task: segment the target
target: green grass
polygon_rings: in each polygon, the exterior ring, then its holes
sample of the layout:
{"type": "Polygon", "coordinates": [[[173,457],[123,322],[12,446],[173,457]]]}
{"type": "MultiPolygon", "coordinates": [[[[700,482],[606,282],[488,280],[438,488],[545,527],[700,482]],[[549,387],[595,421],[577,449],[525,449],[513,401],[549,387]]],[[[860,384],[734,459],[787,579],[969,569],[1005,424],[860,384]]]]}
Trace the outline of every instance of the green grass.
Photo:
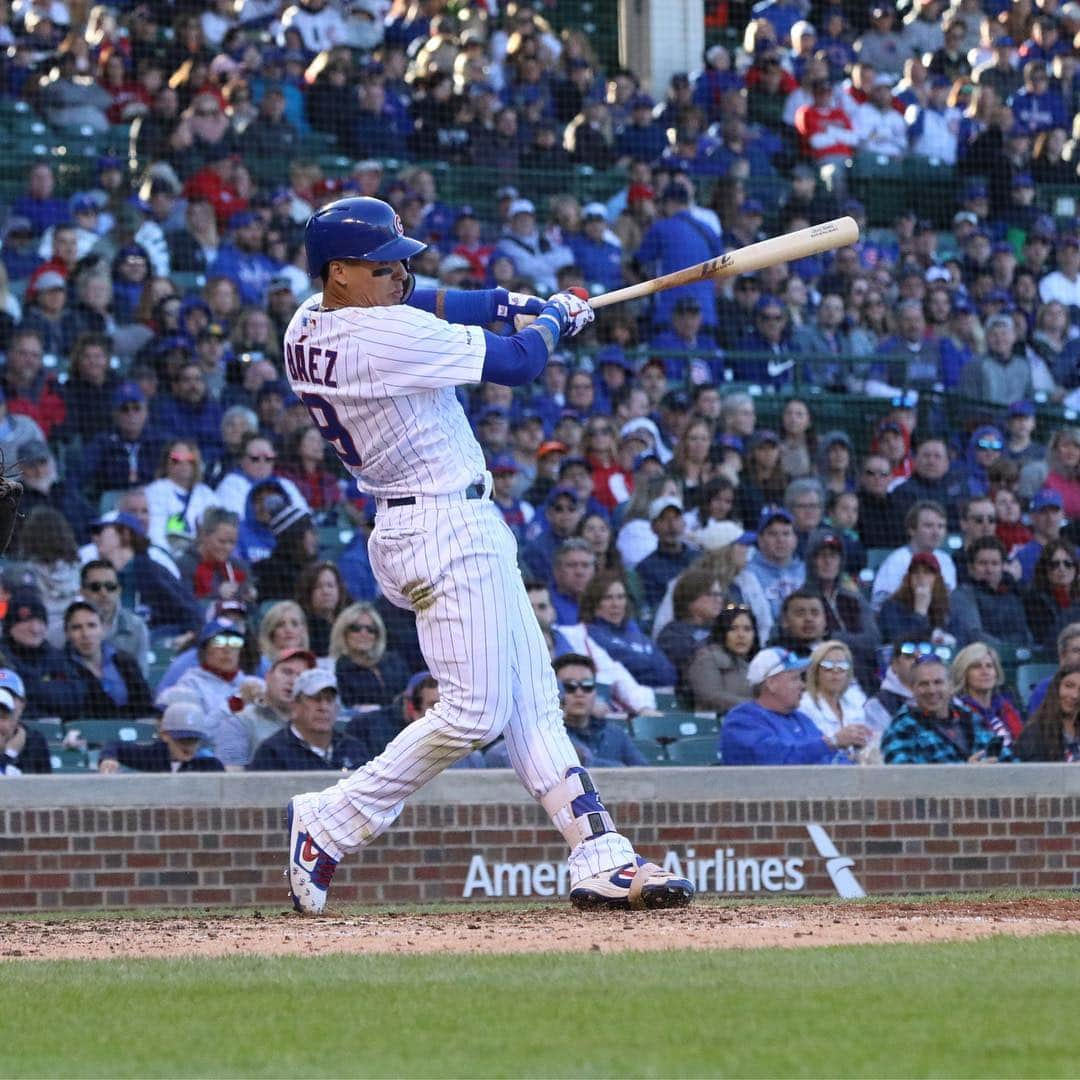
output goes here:
{"type": "Polygon", "coordinates": [[[169,961],[19,962],[0,965],[0,1076],[266,1076],[296,1078],[331,1076],[1069,1076],[1077,1071],[1074,1033],[1069,1022],[1080,956],[1080,937],[1056,936],[933,945],[628,954],[513,956],[348,956],[169,961]]]}

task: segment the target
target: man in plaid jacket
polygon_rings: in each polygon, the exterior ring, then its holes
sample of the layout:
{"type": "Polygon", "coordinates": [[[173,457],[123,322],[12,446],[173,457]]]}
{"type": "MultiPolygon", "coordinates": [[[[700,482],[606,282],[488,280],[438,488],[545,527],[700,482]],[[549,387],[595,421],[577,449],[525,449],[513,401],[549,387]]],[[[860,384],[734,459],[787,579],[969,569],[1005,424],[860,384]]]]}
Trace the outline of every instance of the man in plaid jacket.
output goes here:
{"type": "Polygon", "coordinates": [[[1010,748],[1001,746],[994,733],[971,709],[951,699],[951,683],[947,666],[935,654],[917,660],[913,670],[912,687],[915,699],[900,708],[881,740],[882,757],[886,764],[988,763],[1013,760],[1010,748]]]}

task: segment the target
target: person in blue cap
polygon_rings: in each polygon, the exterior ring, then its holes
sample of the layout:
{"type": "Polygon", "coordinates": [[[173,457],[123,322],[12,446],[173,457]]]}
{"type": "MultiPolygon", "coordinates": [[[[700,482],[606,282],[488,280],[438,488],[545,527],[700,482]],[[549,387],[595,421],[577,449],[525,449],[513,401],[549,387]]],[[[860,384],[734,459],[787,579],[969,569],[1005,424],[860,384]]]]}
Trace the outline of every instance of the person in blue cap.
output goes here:
{"type": "MultiPolygon", "coordinates": [[[[707,226],[695,219],[690,210],[690,193],[686,182],[672,182],[661,193],[662,216],[649,228],[634,258],[646,277],[670,273],[720,255],[723,250],[720,237],[707,226]]],[[[665,291],[655,296],[652,317],[653,325],[659,328],[670,324],[675,304],[682,296],[693,296],[701,306],[703,327],[714,328],[717,322],[714,284],[710,280],[699,283],[665,291]]]]}
{"type": "Polygon", "coordinates": [[[124,381],[114,389],[111,400],[111,423],[109,429],[95,436],[83,449],[78,475],[84,491],[90,499],[96,499],[105,491],[145,485],[153,480],[160,461],[164,440],[156,429],[148,428],[148,409],[145,395],[137,382],[124,381]]]}
{"type": "Polygon", "coordinates": [[[265,304],[268,284],[281,267],[263,253],[265,231],[261,217],[255,211],[243,210],[229,217],[228,230],[229,238],[220,248],[216,259],[210,269],[210,275],[228,277],[238,286],[242,303],[261,306],[265,304]]]}
{"type": "Polygon", "coordinates": [[[647,93],[639,92],[628,101],[629,120],[617,128],[615,136],[615,147],[619,164],[624,166],[636,158],[652,161],[659,158],[668,145],[667,133],[663,125],[654,118],[655,101],[647,93]]]}
{"type": "Polygon", "coordinates": [[[575,264],[580,267],[583,276],[591,287],[602,286],[605,291],[610,291],[621,287],[624,283],[621,247],[607,239],[608,223],[607,209],[603,203],[592,202],[585,205],[582,211],[582,232],[568,235],[564,238],[574,256],[575,264]]]}
{"type": "Polygon", "coordinates": [[[757,654],[747,668],[746,677],[753,694],[753,700],[737,705],[726,714],[719,741],[719,760],[724,765],[851,765],[854,760],[850,752],[867,744],[872,733],[864,723],[847,724],[827,737],[798,707],[804,689],[803,674],[810,662],[782,648],[767,648],[757,654]]]}
{"type": "Polygon", "coordinates": [[[1022,467],[1025,463],[1044,460],[1046,456],[1046,446],[1033,438],[1036,425],[1035,408],[1032,402],[1027,400],[1018,400],[1010,404],[1006,415],[1004,455],[1008,459],[1014,461],[1022,467]]]}
{"type": "Polygon", "coordinates": [[[908,108],[904,115],[912,152],[916,156],[936,160],[948,165],[955,165],[958,155],[958,136],[961,111],[947,102],[952,84],[944,73],[930,77],[928,98],[925,106],[912,105],[908,108]]]}

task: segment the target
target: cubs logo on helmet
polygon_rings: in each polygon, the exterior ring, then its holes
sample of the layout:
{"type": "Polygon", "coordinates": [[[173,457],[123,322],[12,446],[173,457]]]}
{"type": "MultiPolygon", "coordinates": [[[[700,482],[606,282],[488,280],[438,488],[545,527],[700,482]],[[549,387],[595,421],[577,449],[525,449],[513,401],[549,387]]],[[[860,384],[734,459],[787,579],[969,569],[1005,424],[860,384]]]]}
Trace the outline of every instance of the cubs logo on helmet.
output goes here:
{"type": "Polygon", "coordinates": [[[320,277],[328,263],[335,259],[349,259],[379,262],[405,261],[425,250],[428,245],[405,236],[401,219],[392,206],[380,199],[358,196],[339,200],[329,204],[312,215],[306,227],[305,242],[309,274],[320,277]]]}

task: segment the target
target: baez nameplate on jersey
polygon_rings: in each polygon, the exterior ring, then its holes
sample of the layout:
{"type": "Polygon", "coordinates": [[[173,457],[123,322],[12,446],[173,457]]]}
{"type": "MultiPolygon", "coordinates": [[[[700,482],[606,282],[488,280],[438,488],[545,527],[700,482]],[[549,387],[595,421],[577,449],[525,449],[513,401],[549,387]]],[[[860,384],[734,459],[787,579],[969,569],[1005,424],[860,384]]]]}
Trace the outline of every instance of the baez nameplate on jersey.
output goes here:
{"type": "MultiPolygon", "coordinates": [[[[663,868],[693,881],[699,893],[712,893],[728,895],[748,895],[803,892],[811,861],[823,867],[841,899],[857,899],[866,895],[854,873],[854,860],[841,855],[821,825],[811,824],[806,827],[813,849],[804,857],[741,857],[734,847],[717,848],[710,852],[699,852],[690,846],[680,851],[668,849],[661,860],[663,868]]],[[[547,862],[490,863],[478,852],[471,858],[462,894],[462,898],[550,897],[567,895],[570,889],[568,864],[547,862]]]]}

